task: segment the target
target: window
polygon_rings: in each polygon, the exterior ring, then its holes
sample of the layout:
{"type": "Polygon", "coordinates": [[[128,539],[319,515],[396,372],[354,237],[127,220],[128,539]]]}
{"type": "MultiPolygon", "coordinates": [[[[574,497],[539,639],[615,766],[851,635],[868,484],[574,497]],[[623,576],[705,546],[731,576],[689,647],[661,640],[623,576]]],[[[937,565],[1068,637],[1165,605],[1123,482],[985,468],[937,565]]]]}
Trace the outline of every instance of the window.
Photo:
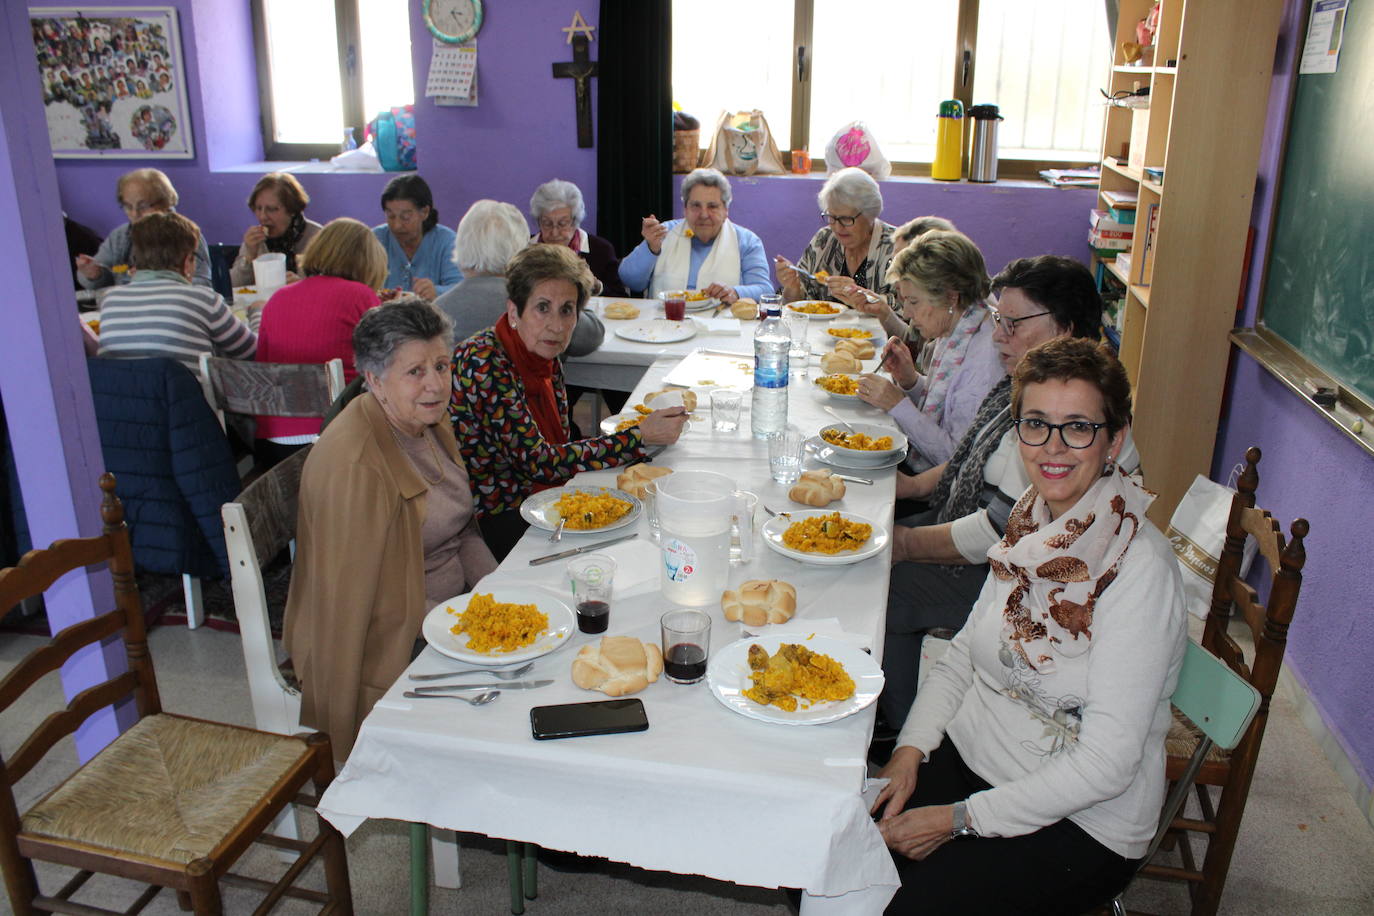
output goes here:
{"type": "Polygon", "coordinates": [[[1048,163],[1091,162],[1099,159],[1104,108],[1098,90],[1107,74],[1111,50],[1102,0],[1067,0],[1052,4],[1007,0],[926,0],[918,4],[894,4],[887,0],[756,0],[696,0],[673,4],[673,98],[702,122],[702,146],[708,145],[719,112],[761,108],[780,147],[807,148],[818,163],[831,136],[848,121],[865,120],[887,155],[904,173],[927,173],[934,154],[936,116],[940,100],[957,97],[965,104],[994,103],[1000,106],[999,152],[1003,174],[1031,174],[1048,163]],[[723,34],[720,22],[732,23],[723,34]]]}
{"type": "Polygon", "coordinates": [[[327,158],[339,152],[346,127],[353,127],[355,139],[361,143],[364,124],[382,110],[414,102],[410,43],[410,21],[407,0],[253,0],[265,159],[327,158]]]}

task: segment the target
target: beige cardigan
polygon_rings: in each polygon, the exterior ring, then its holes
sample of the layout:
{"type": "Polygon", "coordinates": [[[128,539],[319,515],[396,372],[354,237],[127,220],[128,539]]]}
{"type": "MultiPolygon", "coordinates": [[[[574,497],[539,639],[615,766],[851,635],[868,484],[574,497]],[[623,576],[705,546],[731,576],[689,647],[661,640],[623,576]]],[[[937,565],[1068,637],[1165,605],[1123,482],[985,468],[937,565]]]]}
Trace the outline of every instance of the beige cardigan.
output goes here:
{"type": "MultiPolygon", "coordinates": [[[[298,546],[284,620],[284,642],[302,684],[302,724],[330,733],[336,759],[346,759],[366,714],[407,666],[427,610],[421,535],[428,487],[395,440],[388,420],[372,394],[364,393],[347,406],[327,428],[313,448],[302,473],[297,535],[298,546]]],[[[462,552],[469,587],[494,568],[496,562],[483,542],[475,517],[464,530],[462,552]]],[[[463,463],[448,422],[435,426],[443,448],[460,467],[463,463]]]]}
{"type": "MultiPolygon", "coordinates": [[[[230,269],[230,280],[233,287],[250,286],[255,285],[255,277],[251,258],[249,258],[241,245],[240,250],[230,269]]],[[[310,240],[322,230],[322,225],[306,218],[306,227],[294,250],[298,258],[303,254],[310,240]]]]}

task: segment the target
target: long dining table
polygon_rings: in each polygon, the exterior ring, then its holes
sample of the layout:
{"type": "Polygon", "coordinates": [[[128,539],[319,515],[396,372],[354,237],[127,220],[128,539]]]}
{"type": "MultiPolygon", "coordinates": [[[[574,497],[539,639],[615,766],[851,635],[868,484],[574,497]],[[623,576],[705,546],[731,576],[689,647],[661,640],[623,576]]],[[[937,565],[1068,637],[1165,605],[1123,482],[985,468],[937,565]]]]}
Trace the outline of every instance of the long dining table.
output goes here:
{"type": "MultiPolygon", "coordinates": [[[[863,799],[875,705],[824,725],[800,726],[745,718],[716,699],[706,682],[682,686],[661,678],[639,693],[650,723],[646,732],[545,741],[532,738],[529,711],[534,706],[605,699],[572,683],[569,670],[578,649],[598,638],[574,631],[566,645],[537,659],[526,677],[555,681],[546,688],[503,692],[495,702],[477,708],[454,700],[406,700],[411,675],[457,669],[456,661],[427,647],[366,717],[347,762],[321,801],[319,811],[347,836],[368,817],[397,819],[524,842],[681,874],[697,874],[747,885],[804,889],[803,913],[881,913],[899,883],[895,867],[863,799]]],[[[810,632],[841,638],[881,657],[891,547],[851,565],[812,566],[773,552],[757,539],[754,558],[730,571],[729,588],[749,579],[783,579],[797,587],[797,613],[786,627],[801,640],[810,632]]],[[[747,393],[738,431],[714,431],[705,389],[683,437],[652,460],[666,468],[718,471],[777,511],[801,509],[769,475],[766,443],[751,437],[747,393]]],[[[619,564],[608,635],[630,635],[656,643],[661,613],[673,607],[659,592],[660,555],[644,516],[631,529],[638,537],[604,548],[619,564]]],[[[513,587],[534,588],[572,605],[565,560],[532,567],[535,557],[612,536],[565,534],[560,545],[549,544],[549,533],[533,528],[476,591],[513,587]]],[[[836,405],[847,419],[891,426],[886,414],[857,402],[840,402],[824,394],[795,365],[789,392],[789,421],[812,433],[832,421],[822,408],[836,405]]],[[[832,508],[867,517],[891,531],[894,470],[843,470],[873,483],[852,484],[832,508]]],[[[711,656],[747,634],[741,623],[725,621],[719,602],[704,608],[712,617],[711,656]]],[[[683,354],[658,354],[634,388],[633,399],[660,388],[683,354]]],[[[571,483],[615,486],[616,469],[581,473],[571,483]]],[[[825,324],[816,321],[810,333],[817,350],[826,345],[825,324]]],[[[805,469],[823,466],[808,452],[805,469]]],[[[694,347],[717,346],[709,336],[694,347]]]]}

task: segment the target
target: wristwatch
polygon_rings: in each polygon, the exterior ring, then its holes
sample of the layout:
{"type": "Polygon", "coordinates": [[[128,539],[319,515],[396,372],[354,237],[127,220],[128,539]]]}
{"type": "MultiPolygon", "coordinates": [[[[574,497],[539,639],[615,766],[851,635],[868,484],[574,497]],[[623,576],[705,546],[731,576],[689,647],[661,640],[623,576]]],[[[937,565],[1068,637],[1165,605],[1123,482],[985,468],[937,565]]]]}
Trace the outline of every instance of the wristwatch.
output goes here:
{"type": "Polygon", "coordinates": [[[953,826],[950,834],[951,838],[968,837],[980,837],[973,827],[968,824],[967,817],[967,800],[954,803],[953,808],[953,826]]]}

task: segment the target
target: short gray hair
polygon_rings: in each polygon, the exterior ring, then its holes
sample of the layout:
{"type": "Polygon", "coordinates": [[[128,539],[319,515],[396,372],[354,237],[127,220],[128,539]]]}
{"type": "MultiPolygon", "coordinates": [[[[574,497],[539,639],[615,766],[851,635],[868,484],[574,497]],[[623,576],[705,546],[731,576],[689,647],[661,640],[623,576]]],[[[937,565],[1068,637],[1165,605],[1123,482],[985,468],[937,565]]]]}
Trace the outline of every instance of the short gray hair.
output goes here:
{"type": "Polygon", "coordinates": [[[894,242],[900,245],[908,245],[918,237],[928,232],[936,230],[949,231],[958,231],[955,225],[950,221],[938,216],[928,215],[912,219],[895,230],[893,234],[894,242]]]}
{"type": "Polygon", "coordinates": [[[688,174],[683,180],[681,186],[681,198],[685,206],[692,189],[699,185],[716,188],[720,191],[724,205],[728,208],[732,200],[732,193],[730,183],[723,173],[713,168],[697,168],[688,174]]]}
{"type": "Polygon", "coordinates": [[[883,200],[877,181],[863,169],[851,167],[838,170],[826,180],[817,197],[820,208],[825,212],[833,204],[855,208],[863,215],[875,220],[883,210],[883,200]]]}
{"type": "Polygon", "coordinates": [[[452,345],[453,324],[447,315],[429,303],[416,299],[405,299],[386,303],[365,312],[355,327],[352,337],[355,365],[359,373],[372,373],[380,378],[390,366],[398,348],[413,340],[428,341],[441,337],[447,347],[452,345]]]}
{"type": "Polygon", "coordinates": [[[586,215],[583,196],[580,190],[574,183],[559,179],[553,179],[539,186],[530,199],[529,212],[536,222],[551,210],[565,206],[570,209],[575,227],[580,226],[586,215]]]}
{"type": "Polygon", "coordinates": [[[507,261],[529,244],[530,233],[524,217],[514,205],[489,199],[474,202],[458,224],[452,259],[466,277],[476,274],[503,275],[507,261]]]}

